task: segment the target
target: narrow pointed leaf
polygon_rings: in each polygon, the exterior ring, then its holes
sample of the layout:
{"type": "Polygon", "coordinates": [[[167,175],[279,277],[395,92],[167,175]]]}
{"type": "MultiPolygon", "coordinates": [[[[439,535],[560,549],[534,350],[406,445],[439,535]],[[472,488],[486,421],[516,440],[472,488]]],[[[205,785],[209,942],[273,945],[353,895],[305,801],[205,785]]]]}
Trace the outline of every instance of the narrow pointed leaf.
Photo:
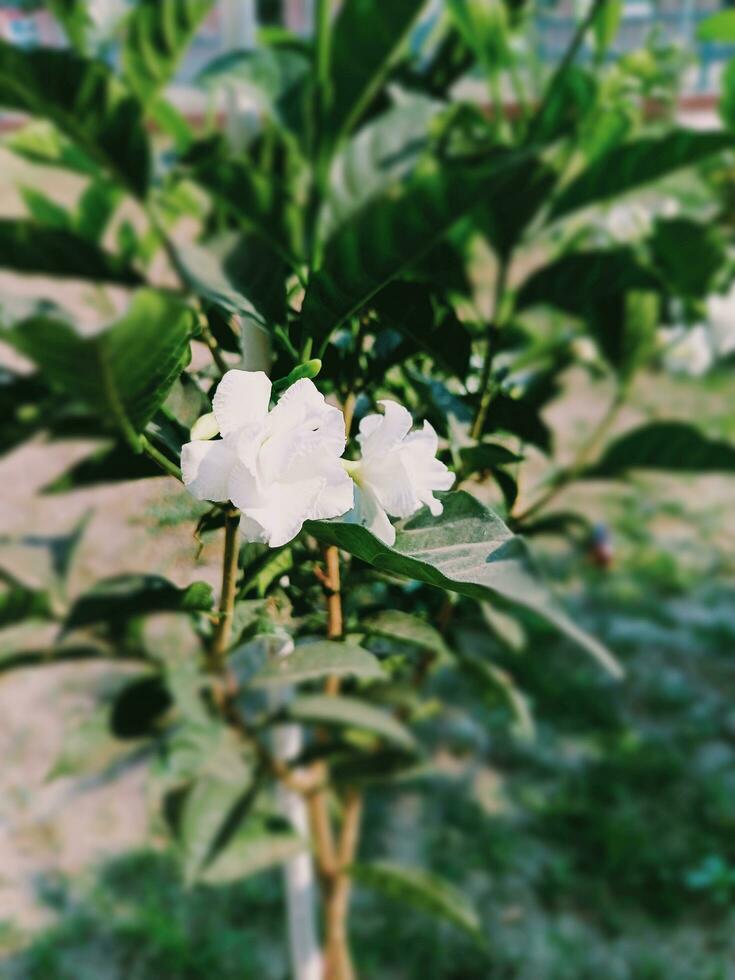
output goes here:
{"type": "Polygon", "coordinates": [[[362,624],[368,634],[404,642],[443,657],[450,653],[441,633],[423,619],[400,610],[386,610],[366,619],[362,624]]]}
{"type": "Polygon", "coordinates": [[[711,439],[690,423],[677,421],[660,421],[643,425],[619,437],[608,446],[601,459],[586,472],[589,477],[615,477],[632,469],[645,469],[676,472],[705,473],[710,472],[735,472],[735,446],[722,440],[711,439]]]}
{"type": "Polygon", "coordinates": [[[288,715],[299,722],[346,727],[351,727],[368,731],[388,741],[405,749],[412,750],[416,748],[415,739],[409,730],[391,714],[364,701],[352,697],[319,695],[304,695],[294,699],[288,706],[288,715]]]}
{"type": "Polygon", "coordinates": [[[284,820],[274,817],[269,818],[260,814],[253,814],[245,820],[226,845],[205,868],[199,878],[203,883],[220,885],[237,881],[287,861],[303,851],[307,846],[304,840],[298,836],[284,820]]]}
{"type": "Polygon", "coordinates": [[[447,921],[467,933],[478,942],[483,942],[479,916],[467,898],[448,882],[420,868],[401,866],[388,861],[354,864],[349,870],[350,876],[361,885],[379,892],[405,906],[411,906],[418,910],[447,921]]]}
{"type": "Polygon", "coordinates": [[[205,582],[196,582],[185,588],[179,588],[159,575],[122,575],[99,582],[75,601],[66,619],[65,629],[69,630],[101,622],[119,623],[129,618],[160,612],[194,612],[211,610],[213,603],[212,587],[205,582]]]}

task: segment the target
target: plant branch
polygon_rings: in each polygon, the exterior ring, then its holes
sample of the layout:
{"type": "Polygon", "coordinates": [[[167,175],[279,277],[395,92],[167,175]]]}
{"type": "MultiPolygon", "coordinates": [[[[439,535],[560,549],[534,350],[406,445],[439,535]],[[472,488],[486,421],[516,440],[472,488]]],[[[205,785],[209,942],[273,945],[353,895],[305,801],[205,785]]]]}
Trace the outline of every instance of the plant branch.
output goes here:
{"type": "Polygon", "coordinates": [[[239,542],[238,533],[240,517],[239,511],[233,507],[228,507],[225,517],[225,535],[222,572],[222,585],[218,618],[209,652],[209,666],[213,673],[222,674],[226,655],[230,643],[236,591],[239,551],[239,542]]]}
{"type": "Polygon", "coordinates": [[[602,418],[579,449],[573,461],[570,465],[559,470],[554,477],[548,489],[527,508],[519,514],[513,515],[514,523],[522,523],[542,509],[582,473],[590,457],[595,451],[608,431],[623,403],[625,394],[624,389],[618,386],[614,396],[607,410],[602,418]]]}
{"type": "Polygon", "coordinates": [[[337,864],[326,903],[325,920],[327,939],[325,953],[325,980],[352,980],[354,973],[348,944],[347,924],[351,891],[351,881],[348,869],[353,862],[358,847],[363,801],[362,793],[355,788],[350,788],[345,796],[343,819],[337,854],[337,864]]]}

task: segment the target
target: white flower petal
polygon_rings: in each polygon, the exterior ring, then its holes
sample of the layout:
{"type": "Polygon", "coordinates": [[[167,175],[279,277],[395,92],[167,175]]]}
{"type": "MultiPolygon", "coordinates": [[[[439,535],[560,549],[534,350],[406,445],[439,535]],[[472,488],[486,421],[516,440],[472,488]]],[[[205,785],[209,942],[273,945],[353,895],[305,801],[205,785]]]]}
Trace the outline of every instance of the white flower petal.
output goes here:
{"type": "Polygon", "coordinates": [[[339,461],[331,462],[322,469],[323,485],[316,498],[309,514],[309,519],[320,520],[342,516],[352,508],[354,503],[355,487],[352,479],[344,469],[339,461]]]}
{"type": "Polygon", "coordinates": [[[393,401],[385,400],[380,402],[384,410],[384,416],[376,415],[368,416],[360,422],[358,440],[364,456],[378,456],[387,452],[399,445],[411,429],[412,423],[412,417],[405,407],[393,401]]]}
{"type": "Polygon", "coordinates": [[[197,499],[221,502],[229,499],[228,485],[231,473],[236,462],[236,458],[223,440],[214,441],[193,441],[182,446],[181,459],[182,479],[190,493],[197,499]]]}
{"type": "Polygon", "coordinates": [[[389,520],[385,511],[380,505],[376,497],[369,489],[355,486],[355,506],[344,518],[345,522],[358,524],[364,527],[386,545],[391,546],[395,543],[396,534],[395,529],[389,520]]]}
{"type": "Polygon", "coordinates": [[[218,386],[213,399],[213,409],[221,432],[223,436],[233,433],[244,426],[263,421],[267,416],[271,390],[271,383],[266,374],[260,371],[250,372],[239,370],[229,370],[223,377],[218,386]]]}

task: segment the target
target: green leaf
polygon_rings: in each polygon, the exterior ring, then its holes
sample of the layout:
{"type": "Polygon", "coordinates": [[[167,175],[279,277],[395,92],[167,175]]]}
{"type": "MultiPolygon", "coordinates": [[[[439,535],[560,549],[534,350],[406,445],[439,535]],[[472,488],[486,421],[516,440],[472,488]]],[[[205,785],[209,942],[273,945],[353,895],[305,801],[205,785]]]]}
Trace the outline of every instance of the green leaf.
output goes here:
{"type": "Polygon", "coordinates": [[[204,883],[221,885],[237,881],[271,867],[288,861],[306,848],[306,842],[294,833],[285,820],[253,813],[245,820],[226,845],[206,867],[199,878],[204,883]]]}
{"type": "Polygon", "coordinates": [[[657,295],[661,289],[660,280],[653,272],[642,266],[631,249],[622,248],[571,253],[560,257],[535,273],[521,286],[517,298],[517,309],[522,310],[537,305],[548,305],[578,317],[586,322],[609,362],[626,375],[638,361],[643,347],[647,346],[657,322],[657,295]],[[649,298],[643,302],[635,296],[649,298]]]}
{"type": "Polygon", "coordinates": [[[370,200],[378,195],[390,183],[403,177],[409,173],[427,147],[429,124],[442,108],[442,103],[423,97],[412,95],[368,123],[345,145],[332,162],[326,197],[319,220],[319,237],[326,242],[334,231],[370,200]]]}
{"type": "MultiPolygon", "coordinates": [[[[106,252],[72,231],[59,227],[53,227],[22,219],[6,219],[0,219],[0,266],[21,273],[83,279],[125,285],[136,285],[142,282],[141,276],[125,262],[106,252]]],[[[39,198],[35,198],[36,211],[38,215],[39,198]]]]}
{"type": "Polygon", "coordinates": [[[460,448],[459,452],[463,463],[471,472],[478,472],[484,470],[493,470],[497,467],[521,462],[523,457],[509,450],[505,447],[496,443],[484,442],[473,446],[467,446],[460,448]]]}
{"type": "Polygon", "coordinates": [[[145,197],[149,181],[150,158],[148,138],[143,125],[141,105],[129,95],[103,62],[84,59],[66,50],[40,48],[30,51],[23,51],[4,41],[0,41],[0,106],[25,112],[51,121],[87,154],[138,197],[145,197]]]}
{"type": "Polygon", "coordinates": [[[88,8],[89,6],[88,0],[46,0],[46,4],[63,28],[64,32],[73,48],[82,53],[86,50],[88,29],[94,24],[88,8]]]}
{"type": "Polygon", "coordinates": [[[486,660],[476,656],[463,656],[460,661],[463,669],[472,679],[475,684],[499,692],[507,703],[515,720],[514,726],[515,732],[520,739],[530,741],[534,739],[536,732],[533,717],[526,696],[518,687],[512,676],[505,670],[486,660]]]}
{"type": "Polygon", "coordinates": [[[520,241],[525,231],[548,199],[556,179],[556,174],[548,165],[536,159],[527,159],[510,170],[506,178],[498,182],[497,186],[490,187],[474,211],[474,218],[479,228],[487,237],[496,254],[502,258],[507,258],[520,241]]]}
{"type": "Polygon", "coordinates": [[[133,89],[144,103],[153,98],[172,78],[186,49],[213,5],[213,0],[139,0],[127,22],[127,34],[122,52],[123,73],[133,89]]]}
{"type": "Polygon", "coordinates": [[[272,549],[268,547],[257,561],[247,563],[245,577],[239,593],[242,597],[254,590],[259,597],[263,598],[273,581],[288,573],[293,568],[293,556],[292,549],[288,546],[272,549]]]}
{"type": "Polygon", "coordinates": [[[370,634],[404,642],[435,654],[440,658],[450,654],[448,648],[440,632],[420,617],[398,610],[385,610],[363,621],[361,626],[370,634]]]}
{"type": "Polygon", "coordinates": [[[78,232],[83,236],[91,241],[98,243],[101,239],[120,200],[121,195],[120,188],[108,181],[97,179],[90,182],[82,194],[78,202],[75,222],[78,232]]]}
{"type": "Polygon", "coordinates": [[[126,745],[112,735],[110,731],[109,706],[105,705],[64,732],[61,749],[46,777],[46,781],[71,776],[78,778],[97,775],[107,770],[131,751],[131,746],[126,745]]]}
{"type": "Polygon", "coordinates": [[[623,11],[623,0],[607,0],[599,6],[593,21],[593,29],[596,48],[599,54],[604,54],[614,41],[619,29],[623,11]]]}
{"type": "Polygon", "coordinates": [[[197,880],[207,864],[215,858],[217,852],[229,835],[231,825],[243,816],[252,791],[252,774],[240,759],[232,753],[233,768],[227,773],[205,773],[196,781],[186,796],[180,818],[179,838],[182,853],[185,884],[191,885],[197,880]]]}
{"type": "Polygon", "coordinates": [[[70,230],[72,222],[70,212],[38,189],[22,185],[19,190],[25,206],[31,218],[39,225],[50,228],[70,230]]]}
{"type": "Polygon", "coordinates": [[[683,217],[657,220],[649,243],[653,261],[663,280],[672,291],[686,298],[704,298],[711,292],[716,277],[726,260],[725,245],[719,228],[683,217]]]}
{"type": "Polygon", "coordinates": [[[193,292],[228,313],[247,317],[263,326],[285,322],[286,302],[283,288],[284,270],[281,262],[257,238],[234,233],[224,233],[202,245],[187,244],[174,246],[177,266],[182,277],[193,292]]]}
{"type": "Polygon", "coordinates": [[[53,618],[51,599],[47,591],[30,588],[20,584],[11,583],[0,588],[0,628],[5,628],[19,622],[24,622],[28,620],[47,620],[53,618]]]}
{"type": "Polygon", "coordinates": [[[676,421],[662,421],[645,424],[617,438],[606,449],[601,459],[586,471],[586,477],[615,477],[631,469],[646,469],[698,473],[735,471],[735,446],[724,441],[711,439],[690,423],[676,421]]]}
{"type": "Polygon", "coordinates": [[[116,737],[123,739],[140,738],[152,735],[160,718],[168,711],[172,704],[172,699],[160,675],[147,675],[129,682],[118,694],[113,704],[109,722],[111,730],[116,737]]]}
{"type": "Polygon", "coordinates": [[[400,526],[394,547],[387,547],[360,525],[323,521],[307,522],[306,529],[323,543],[334,544],[377,568],[480,600],[500,600],[526,609],[539,616],[592,655],[614,676],[621,676],[621,668],[606,648],[579,628],[565,613],[538,573],[525,542],[512,534],[499,517],[466,492],[457,491],[440,495],[444,505],[443,513],[435,518],[426,509],[400,526]]]}
{"type": "Polygon", "coordinates": [[[384,324],[398,331],[420,350],[424,350],[444,369],[462,378],[466,375],[471,351],[471,338],[449,302],[423,284],[401,281],[388,284],[375,298],[375,306],[384,324]]]}
{"type": "Polygon", "coordinates": [[[302,695],[290,702],[287,708],[288,716],[299,722],[321,725],[332,725],[365,730],[407,750],[416,750],[416,743],[414,737],[406,727],[389,713],[366,702],[353,697],[321,695],[302,695]]]}
{"type": "Polygon", "coordinates": [[[65,621],[65,629],[69,630],[100,622],[119,623],[131,618],[158,612],[193,612],[210,610],[213,605],[212,587],[205,582],[196,582],[185,588],[178,588],[166,579],[156,575],[122,575],[99,582],[75,601],[65,621]]]}
{"type": "Polygon", "coordinates": [[[42,311],[16,324],[2,334],[3,338],[36,363],[50,383],[70,393],[100,413],[104,419],[112,419],[134,447],[139,433],[154,415],[188,361],[190,341],[194,325],[193,313],[182,301],[172,296],[150,290],[140,290],[134,297],[127,311],[121,318],[91,334],[78,332],[75,326],[55,307],[47,314],[42,311]]]}
{"type": "Polygon", "coordinates": [[[385,677],[377,659],[369,652],[353,644],[329,641],[321,641],[297,646],[290,654],[271,660],[249,681],[249,685],[255,687],[268,687],[284,684],[296,684],[331,676],[351,676],[363,679],[380,679],[385,677]]]}
{"type": "Polygon", "coordinates": [[[424,5],[424,0],[391,0],[390,4],[378,0],[351,0],[341,5],[331,35],[330,102],[327,114],[327,125],[335,140],[354,126],[371,99],[378,91],[390,68],[392,58],[424,5]]]}
{"type": "MultiPolygon", "coordinates": [[[[322,268],[310,279],[302,310],[303,328],[306,336],[322,338],[356,312],[392,279],[400,278],[402,271],[430,250],[494,183],[502,171],[503,162],[477,166],[450,164],[439,165],[433,161],[402,184],[390,187],[386,193],[357,212],[327,243],[322,268]]],[[[508,155],[499,153],[499,160],[507,163],[508,155]]]]}
{"type": "Polygon", "coordinates": [[[309,60],[301,52],[285,48],[259,47],[253,50],[240,50],[227,52],[208,63],[197,78],[198,83],[210,89],[233,91],[256,103],[261,113],[288,127],[290,119],[289,106],[283,104],[296,86],[303,87],[309,68],[309,60]]]}
{"type": "Polygon", "coordinates": [[[447,11],[460,33],[466,45],[474,50],[476,57],[487,73],[494,74],[501,70],[509,55],[510,28],[507,5],[502,0],[447,0],[447,11]]]}
{"type": "Polygon", "coordinates": [[[732,137],[723,133],[674,130],[661,137],[644,137],[616,147],[593,162],[561,192],[551,208],[550,219],[556,219],[582,207],[603,202],[648,184],[684,167],[695,165],[710,156],[732,148],[732,137]]]}
{"type": "Polygon", "coordinates": [[[349,869],[350,876],[361,885],[379,892],[405,906],[410,906],[418,910],[447,921],[467,933],[478,942],[484,945],[484,939],[478,914],[469,901],[448,882],[422,869],[402,866],[382,861],[378,862],[354,864],[349,869]]]}
{"type": "Polygon", "coordinates": [[[5,141],[4,145],[22,158],[39,165],[55,167],[88,176],[96,176],[98,172],[97,163],[72,142],[65,138],[54,125],[44,120],[33,120],[11,134],[5,141]]]}
{"type": "Polygon", "coordinates": [[[735,128],[735,60],[731,60],[727,65],[722,73],[720,85],[721,95],[719,103],[719,108],[720,116],[726,128],[732,132],[735,128]]]}
{"type": "Polygon", "coordinates": [[[735,43],[735,10],[721,10],[702,20],[697,27],[697,38],[701,41],[717,41],[725,43],[735,43]]]}

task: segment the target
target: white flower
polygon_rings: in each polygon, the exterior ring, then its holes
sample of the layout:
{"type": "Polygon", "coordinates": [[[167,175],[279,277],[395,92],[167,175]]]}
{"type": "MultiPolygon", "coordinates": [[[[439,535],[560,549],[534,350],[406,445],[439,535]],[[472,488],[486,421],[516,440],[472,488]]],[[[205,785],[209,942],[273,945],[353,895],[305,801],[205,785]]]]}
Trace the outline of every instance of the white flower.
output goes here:
{"type": "Polygon", "coordinates": [[[439,515],[444,507],[433,495],[434,490],[448,490],[454,482],[454,475],[436,457],[438,438],[432,426],[425,421],[422,429],[410,433],[412,418],[406,408],[392,401],[381,401],[385,414],[367,416],[361,422],[357,439],[363,455],[358,462],[344,464],[355,482],[355,508],[345,519],[365,527],[386,544],[393,545],[396,533],[387,516],[406,519],[426,504],[433,515],[439,515]]]}
{"type": "Polygon", "coordinates": [[[665,368],[673,373],[699,377],[707,373],[713,365],[714,357],[712,345],[707,328],[702,323],[689,328],[684,327],[660,328],[658,332],[659,341],[664,345],[663,360],[665,368]]]}
{"type": "Polygon", "coordinates": [[[212,403],[222,440],[195,440],[183,446],[181,462],[184,483],[197,500],[230,501],[241,510],[240,530],[245,539],[278,547],[295,538],[306,519],[323,519],[342,515],[353,506],[353,485],[340,460],[345,444],[344,417],[338,409],[327,404],[311,380],[300,379],[284,393],[272,411],[268,411],[272,385],[264,373],[230,370],[223,376],[212,403]]]}

